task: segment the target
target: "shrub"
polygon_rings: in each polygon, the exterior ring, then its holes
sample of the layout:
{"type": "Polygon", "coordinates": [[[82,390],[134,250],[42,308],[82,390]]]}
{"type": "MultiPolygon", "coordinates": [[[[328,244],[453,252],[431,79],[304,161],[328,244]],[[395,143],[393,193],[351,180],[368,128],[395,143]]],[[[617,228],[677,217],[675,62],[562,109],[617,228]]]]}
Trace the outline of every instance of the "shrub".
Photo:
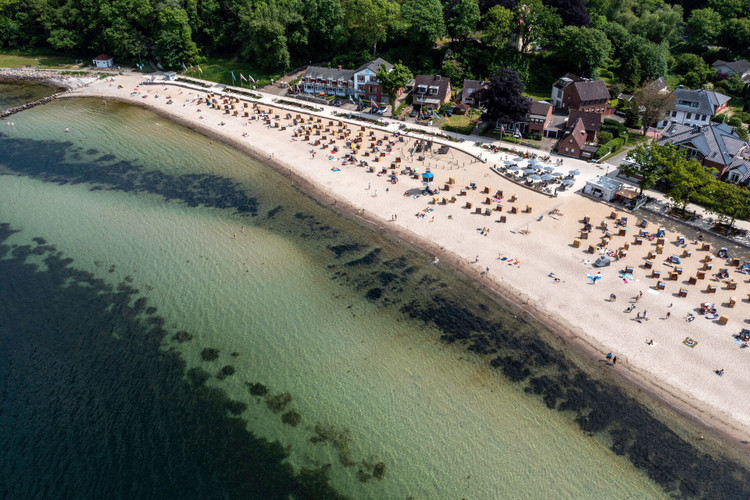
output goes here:
{"type": "Polygon", "coordinates": [[[726,119],[726,114],[724,113],[713,116],[711,119],[712,122],[719,123],[724,123],[726,119]]]}
{"type": "Polygon", "coordinates": [[[744,123],[750,123],[750,113],[744,112],[739,114],[738,115],[744,123]]]}
{"type": "Polygon", "coordinates": [[[736,116],[731,116],[727,122],[730,126],[734,127],[738,127],[742,125],[742,120],[740,117],[736,116]]]}
{"type": "Polygon", "coordinates": [[[613,135],[611,132],[605,131],[600,131],[598,135],[598,142],[601,146],[602,145],[607,143],[613,139],[613,135]]]}
{"type": "Polygon", "coordinates": [[[594,159],[599,159],[603,157],[609,153],[610,151],[609,147],[606,145],[602,145],[604,146],[600,146],[594,156],[594,159]]]}
{"type": "Polygon", "coordinates": [[[620,138],[617,138],[610,141],[605,145],[609,147],[610,147],[611,152],[616,152],[620,150],[624,143],[624,139],[620,138]]]}

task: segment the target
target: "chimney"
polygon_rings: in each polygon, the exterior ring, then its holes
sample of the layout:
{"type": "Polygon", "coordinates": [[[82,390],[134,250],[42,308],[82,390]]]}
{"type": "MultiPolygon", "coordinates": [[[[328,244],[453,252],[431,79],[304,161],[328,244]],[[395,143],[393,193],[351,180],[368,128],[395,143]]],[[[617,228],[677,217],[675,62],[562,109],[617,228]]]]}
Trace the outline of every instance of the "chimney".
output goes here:
{"type": "Polygon", "coordinates": [[[338,67],[338,70],[342,70],[342,66],[340,64],[338,67]]]}
{"type": "Polygon", "coordinates": [[[440,81],[441,79],[441,75],[436,75],[435,78],[435,80],[440,81]]]}

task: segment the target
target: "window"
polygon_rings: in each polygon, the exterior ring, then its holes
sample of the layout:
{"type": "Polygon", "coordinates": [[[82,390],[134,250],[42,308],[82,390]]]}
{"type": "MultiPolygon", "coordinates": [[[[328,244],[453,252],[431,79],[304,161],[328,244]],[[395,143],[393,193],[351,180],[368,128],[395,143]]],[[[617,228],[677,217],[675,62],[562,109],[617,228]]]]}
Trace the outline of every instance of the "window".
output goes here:
{"type": "Polygon", "coordinates": [[[676,111],[672,111],[671,115],[672,117],[676,117],[677,116],[677,112],[676,111]]]}
{"type": "Polygon", "coordinates": [[[360,82],[364,82],[365,80],[365,76],[363,75],[357,75],[357,81],[360,82]]]}
{"type": "Polygon", "coordinates": [[[569,148],[567,146],[565,149],[566,152],[569,152],[569,148]]]}
{"type": "Polygon", "coordinates": [[[691,119],[692,115],[692,113],[687,113],[686,115],[686,119],[689,120],[691,119]]]}

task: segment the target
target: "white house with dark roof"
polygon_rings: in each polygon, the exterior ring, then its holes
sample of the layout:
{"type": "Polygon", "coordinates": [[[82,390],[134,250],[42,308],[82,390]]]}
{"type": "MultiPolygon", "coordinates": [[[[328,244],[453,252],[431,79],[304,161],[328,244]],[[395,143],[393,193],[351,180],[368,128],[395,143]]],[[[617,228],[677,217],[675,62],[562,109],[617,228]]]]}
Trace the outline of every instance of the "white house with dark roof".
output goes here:
{"type": "Polygon", "coordinates": [[[730,182],[741,184],[746,184],[750,178],[750,145],[736,134],[733,128],[724,123],[699,126],[675,123],[668,123],[662,132],[659,144],[671,144],[686,149],[688,157],[697,159],[705,166],[716,168],[720,172],[720,177],[730,182]]]}
{"type": "Polygon", "coordinates": [[[92,60],[97,68],[109,68],[113,67],[113,57],[106,54],[101,54],[92,60]]]}
{"type": "MultiPolygon", "coordinates": [[[[383,92],[376,77],[377,70],[381,65],[385,65],[389,72],[393,69],[393,65],[379,57],[353,70],[342,69],[341,66],[334,68],[314,66],[309,66],[301,78],[300,84],[305,93],[335,95],[344,97],[351,96],[355,98],[380,102],[386,102],[389,98],[383,92]]],[[[401,94],[400,90],[397,95],[401,94]]]]}
{"type": "Polygon", "coordinates": [[[739,60],[730,62],[728,61],[718,60],[711,66],[716,70],[718,74],[725,77],[729,77],[736,74],[746,83],[750,83],[750,62],[743,60],[739,60]]]}
{"type": "Polygon", "coordinates": [[[717,92],[704,90],[705,89],[695,90],[682,88],[674,89],[673,94],[675,98],[675,106],[666,119],[662,120],[657,126],[663,127],[670,123],[676,123],[688,125],[696,125],[700,126],[709,124],[711,117],[725,109],[730,97],[717,92]]]}

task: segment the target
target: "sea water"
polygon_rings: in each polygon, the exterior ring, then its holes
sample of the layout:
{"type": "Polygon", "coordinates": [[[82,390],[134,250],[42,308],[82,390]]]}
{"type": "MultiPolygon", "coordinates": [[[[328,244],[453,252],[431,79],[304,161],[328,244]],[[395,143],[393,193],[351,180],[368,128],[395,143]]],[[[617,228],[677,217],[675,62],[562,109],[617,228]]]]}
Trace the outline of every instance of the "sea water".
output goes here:
{"type": "Polygon", "coordinates": [[[431,263],[431,257],[368,226],[341,216],[300,193],[286,177],[234,150],[140,108],[90,99],[66,99],[17,114],[14,127],[0,129],[0,387],[4,395],[0,404],[0,497],[334,498],[475,498],[588,497],[657,498],[672,492],[686,496],[727,496],[749,491],[741,466],[695,449],[635,401],[581,371],[545,341],[537,326],[477,290],[473,282],[431,263]]]}

